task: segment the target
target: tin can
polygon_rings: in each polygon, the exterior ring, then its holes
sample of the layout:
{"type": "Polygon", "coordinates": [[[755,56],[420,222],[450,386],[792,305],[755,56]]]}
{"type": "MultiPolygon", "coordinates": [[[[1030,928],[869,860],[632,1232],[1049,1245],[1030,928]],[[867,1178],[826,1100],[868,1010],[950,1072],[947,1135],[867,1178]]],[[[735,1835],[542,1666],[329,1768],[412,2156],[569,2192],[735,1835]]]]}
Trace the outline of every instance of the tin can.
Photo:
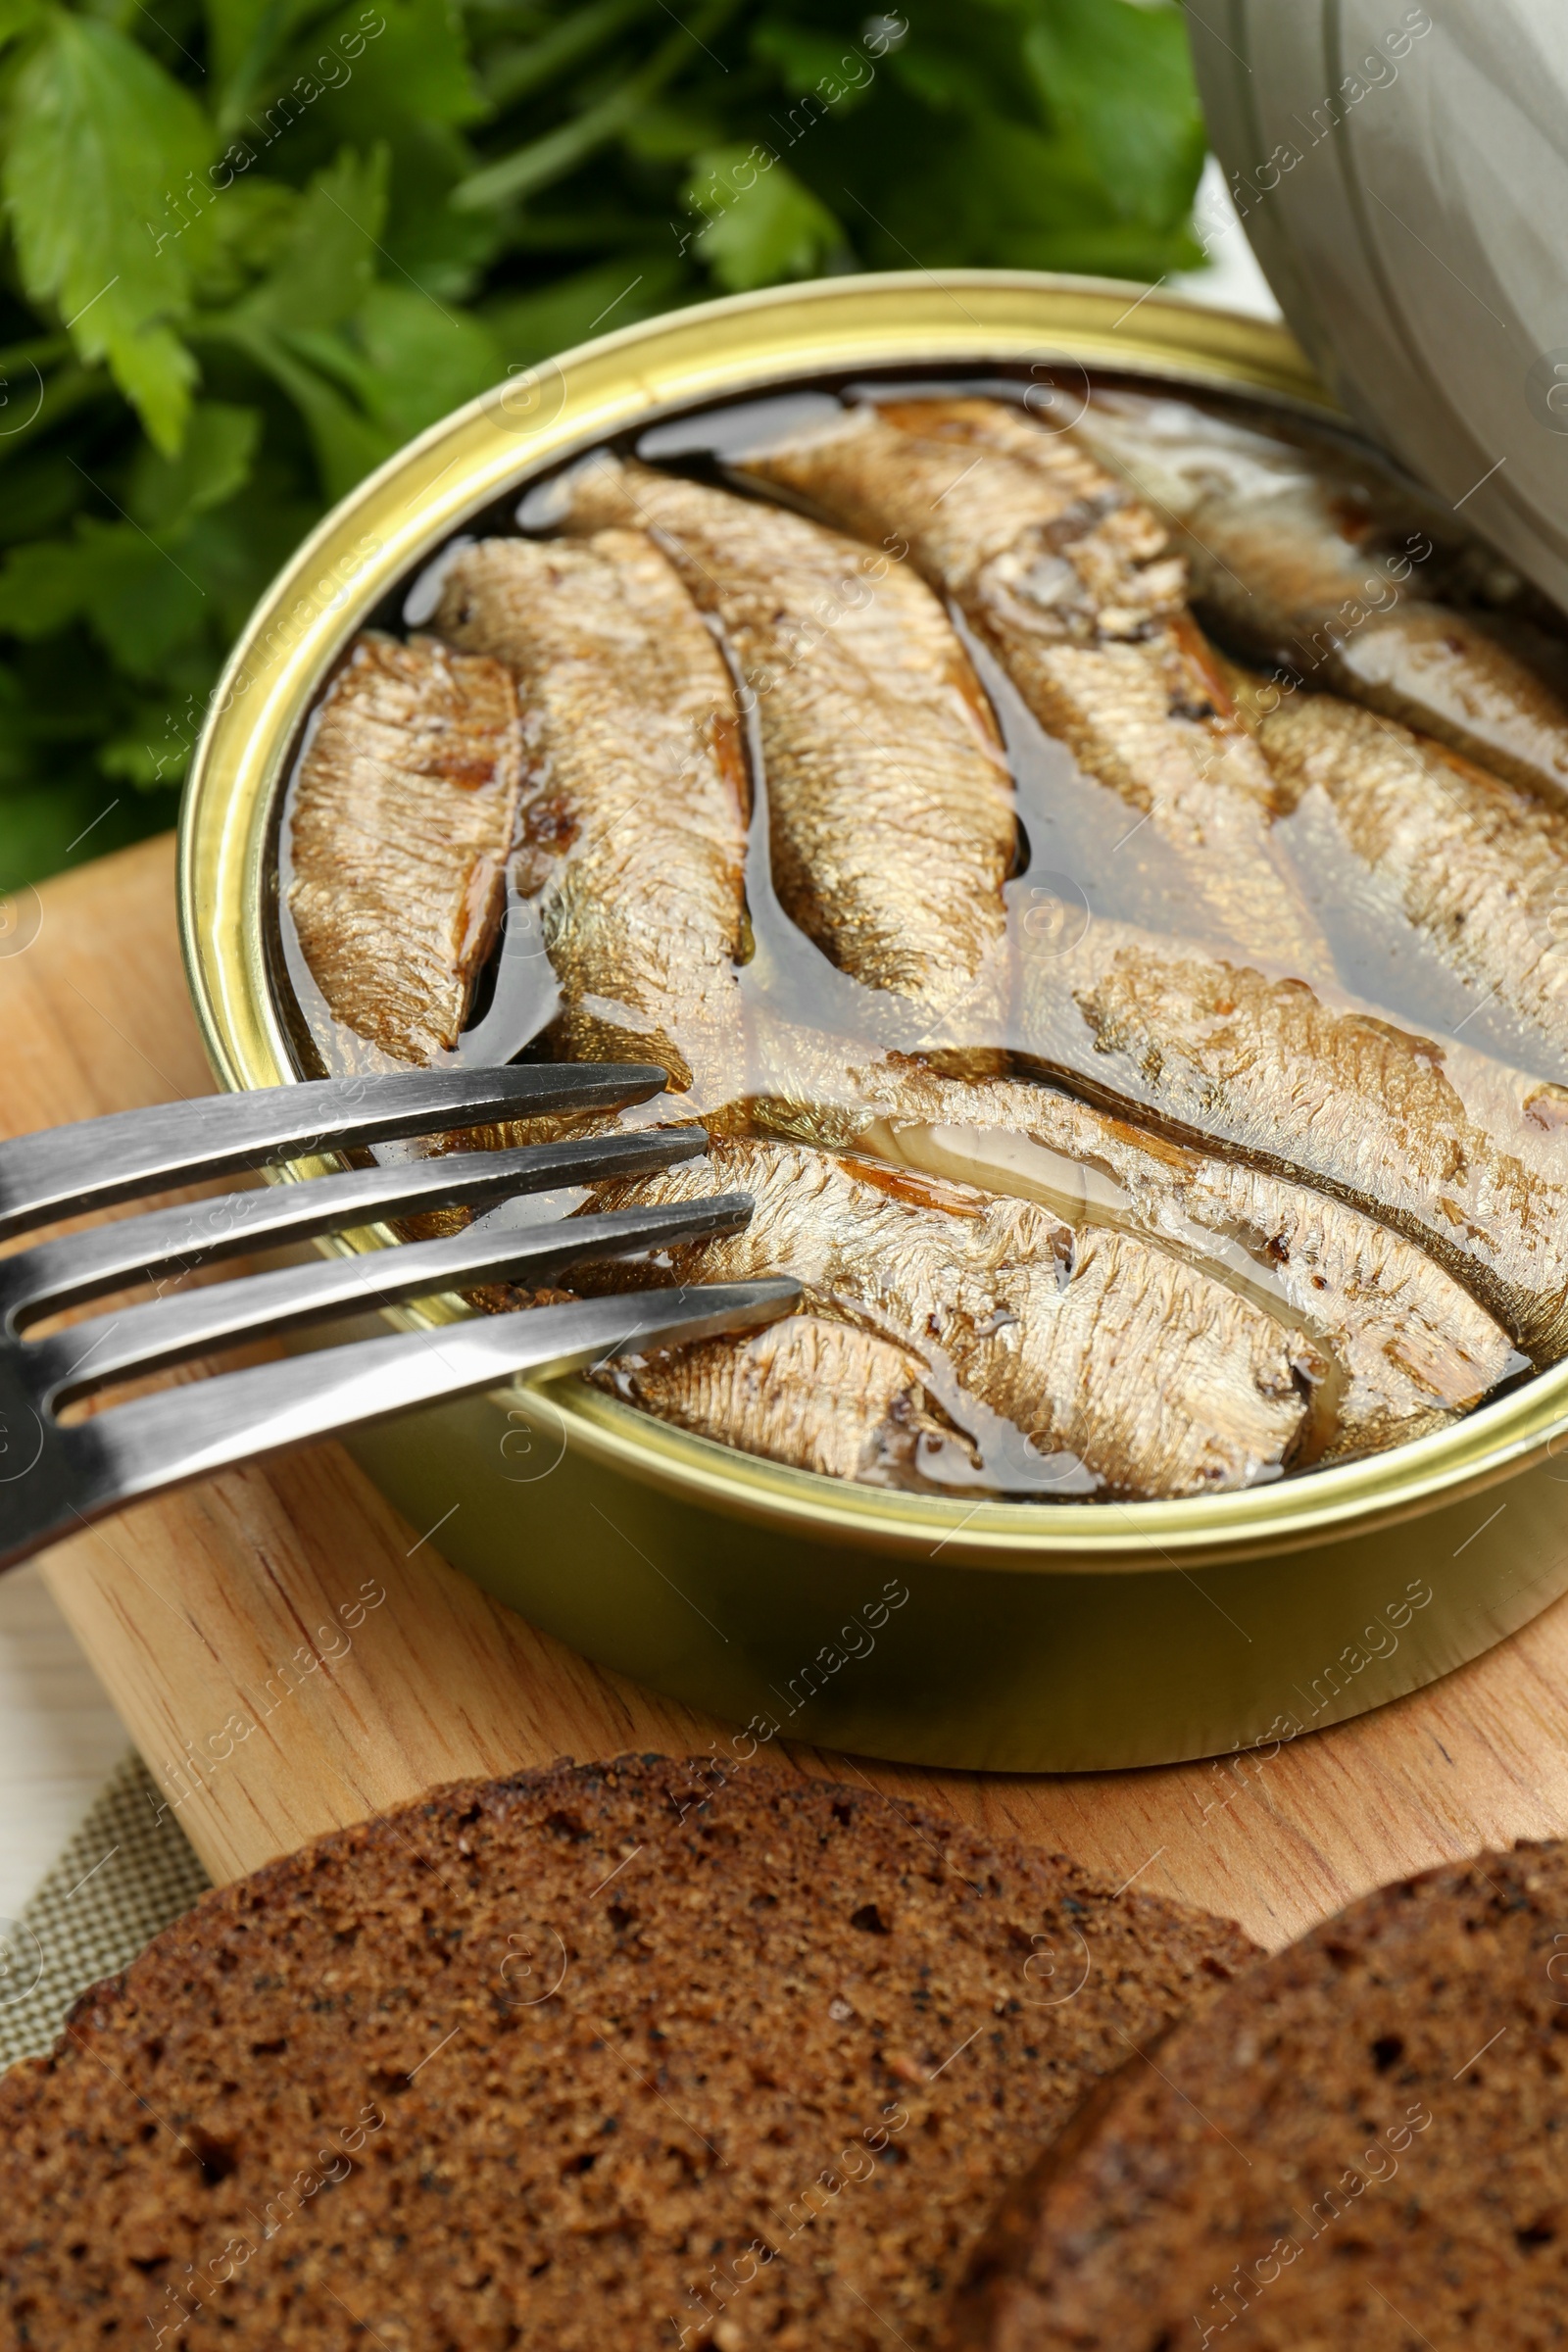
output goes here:
{"type": "Polygon", "coordinates": [[[1372,434],[1560,605],[1568,601],[1568,324],[1559,227],[1568,207],[1568,41],[1560,12],[1539,0],[1205,0],[1186,13],[1209,130],[1246,229],[1281,306],[1325,381],[1372,434]]]}
{"type": "MultiPolygon", "coordinates": [[[[418,1413],[350,1441],[369,1476],[454,1564],[572,1649],[738,1725],[735,1751],[779,1735],[906,1762],[976,1769],[1067,1771],[1152,1764],[1287,1740],[1415,1689],[1499,1641],[1568,1588],[1568,1363],[1441,1432],[1385,1454],[1266,1487],[1201,1498],[1121,1504],[951,1499],[840,1483],[719,1447],[573,1381],[514,1388],[418,1413]]],[[[1020,273],[954,271],[828,280],[686,310],[609,337],[521,375],[426,433],[332,512],[252,617],[216,697],[181,814],[180,910],[190,985],[215,1071],[227,1088],[277,1084],[297,1075],[269,960],[278,805],[304,719],[335,658],[394,588],[476,514],[578,450],[665,414],[793,381],[906,367],[1032,369],[1059,395],[1095,368],[1260,397],[1344,422],[1286,329],[1118,284],[1020,273]]],[[[466,1311],[456,1298],[391,1312],[396,1323],[426,1328],[466,1311]]],[[[375,1248],[391,1237],[368,1231],[343,1246],[375,1248]]]]}

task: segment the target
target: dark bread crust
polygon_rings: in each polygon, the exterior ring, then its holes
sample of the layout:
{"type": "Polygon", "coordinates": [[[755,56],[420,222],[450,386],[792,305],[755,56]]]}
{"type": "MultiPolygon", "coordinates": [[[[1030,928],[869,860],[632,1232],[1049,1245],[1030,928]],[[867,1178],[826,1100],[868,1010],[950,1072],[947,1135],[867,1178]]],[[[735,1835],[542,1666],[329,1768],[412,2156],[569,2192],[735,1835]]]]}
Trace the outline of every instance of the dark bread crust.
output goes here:
{"type": "Polygon", "coordinates": [[[875,1794],[762,1770],[634,1758],[447,1788],[402,1813],[334,1835],[202,1901],[118,1980],[85,1995],[56,2052],[0,2081],[0,2344],[64,2352],[117,2341],[292,2348],[381,2341],[393,2352],[629,2351],[702,2343],[863,2350],[899,2337],[918,2352],[1003,2179],[1069,2114],[1089,2082],[1242,1965],[1252,1949],[1237,1928],[1135,1892],[1113,1895],[1065,1861],[895,1809],[875,1794]]]}
{"type": "Polygon", "coordinates": [[[1442,1867],[1372,1893],[1279,1954],[1254,1961],[1221,1998],[1172,2028],[1157,2048],[1093,2088],[1070,2125],[1006,2194],[974,2251],[948,2319],[950,2352],[1172,2352],[1178,2345],[1235,2352],[1295,2352],[1338,2345],[1382,2352],[1494,2344],[1518,2352],[1568,2342],[1568,1846],[1550,1842],[1442,1867]]]}

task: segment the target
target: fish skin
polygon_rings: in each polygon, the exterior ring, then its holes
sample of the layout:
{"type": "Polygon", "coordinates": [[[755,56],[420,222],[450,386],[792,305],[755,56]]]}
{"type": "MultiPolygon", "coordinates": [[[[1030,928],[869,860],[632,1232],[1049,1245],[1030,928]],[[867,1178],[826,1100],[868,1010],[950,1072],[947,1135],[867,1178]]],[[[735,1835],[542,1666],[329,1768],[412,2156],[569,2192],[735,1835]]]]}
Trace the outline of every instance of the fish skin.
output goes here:
{"type": "Polygon", "coordinates": [[[1406,1238],[1320,1190],[1157,1137],[1043,1084],[1013,1078],[967,1084],[905,1056],[859,1064],[846,1052],[835,1104],[819,1059],[815,1100],[774,1099],[751,1106],[762,1127],[833,1150],[894,1153],[903,1161],[1043,1201],[1073,1224],[1122,1224],[1214,1268],[1216,1256],[1250,1292],[1272,1291],[1278,1312],[1322,1337],[1343,1377],[1331,1435],[1314,1460],[1323,1463],[1359,1456],[1429,1434],[1475,1407],[1514,1366],[1510,1338],[1453,1278],[1406,1238]],[[998,1147],[1003,1138],[1022,1138],[1065,1164],[1042,1168],[998,1147]]]}
{"type": "Polygon", "coordinates": [[[967,1448],[930,1410],[924,1388],[924,1366],[911,1351],[853,1324],[798,1313],[737,1340],[719,1339],[622,1362],[591,1377],[599,1384],[656,1415],[716,1442],[818,1474],[875,1484],[914,1485],[921,1439],[967,1448]]]}
{"type": "MultiPolygon", "coordinates": [[[[1039,1205],[783,1143],[715,1137],[707,1160],[597,1190],[595,1207],[693,1199],[716,1189],[748,1192],[757,1205],[745,1233],[671,1252],[674,1279],[725,1282],[787,1270],[803,1283],[806,1311],[850,1319],[920,1359],[927,1383],[961,1429],[968,1399],[1033,1438],[1037,1455],[1073,1454],[1109,1496],[1178,1495],[1243,1487],[1287,1468],[1307,1425],[1304,1391],[1327,1374],[1326,1361],[1303,1332],[1288,1332],[1250,1302],[1136,1235],[1102,1231],[1080,1236],[1039,1205]]],[[[606,1268],[606,1280],[624,1285],[635,1268],[606,1268]]],[[[646,1278],[670,1279],[662,1265],[646,1278]]]]}
{"type": "Polygon", "coordinates": [[[1568,813],[1404,727],[1331,695],[1296,696],[1259,720],[1258,737],[1277,778],[1297,800],[1316,788],[1331,802],[1341,838],[1370,877],[1373,890],[1414,926],[1446,965],[1485,996],[1494,995],[1561,1054],[1568,1054],[1568,813]]]}
{"type": "Polygon", "coordinates": [[[767,782],[772,884],[787,913],[837,966],[871,988],[896,992],[939,1023],[976,1032],[999,1019],[1006,998],[1004,883],[1017,843],[1010,778],[989,706],[948,616],[924,585],[885,558],[780,508],[601,456],[565,478],[566,527],[576,531],[634,521],[655,532],[698,605],[721,620],[755,703],[767,782]]]}
{"type": "Polygon", "coordinates": [[[1404,1233],[1466,1288],[1540,1366],[1568,1351],[1568,1091],[1455,1044],[1424,1038],[1347,999],[1268,976],[1202,945],[1152,936],[1101,919],[1071,952],[1042,958],[1020,950],[1018,1035],[1035,1061],[1106,1107],[1181,1140],[1232,1149],[1259,1167],[1320,1188],[1404,1233]]]}
{"type": "Polygon", "coordinates": [[[428,637],[402,643],[376,631],[357,637],[320,706],[291,803],[289,909],[302,955],[333,1017],[393,1061],[422,1064],[458,1045],[476,977],[492,943],[505,904],[505,875],[523,773],[522,735],[512,679],[500,664],[453,653],[428,637]]]}
{"type": "Polygon", "coordinates": [[[1039,722],[1161,838],[1181,865],[1173,889],[1203,910],[1204,927],[1307,977],[1333,969],[1328,948],[1271,833],[1277,806],[1268,767],[1231,706],[1223,679],[1185,609],[1187,565],[1169,550],[1164,524],[1066,433],[1051,433],[1004,404],[981,398],[866,405],[744,461],[751,477],[805,499],[863,538],[905,543],[913,565],[954,602],[1002,662],[1039,722]]]}
{"type": "Polygon", "coordinates": [[[520,891],[537,900],[544,944],[564,1000],[551,1042],[564,1058],[659,1061],[697,1106],[728,1100],[744,1078],[744,1025],[736,966],[747,937],[744,884],[748,785],[732,682],[710,634],[666,560],[642,532],[610,529],[582,543],[494,539],[465,550],[446,574],[436,624],[448,641],[503,662],[517,681],[529,753],[520,847],[514,870],[520,891]]]}
{"type": "Polygon", "coordinates": [[[1415,592],[1416,549],[1436,553],[1424,509],[1325,444],[1320,452],[1169,398],[1098,390],[1079,433],[1102,458],[1161,502],[1176,516],[1193,568],[1196,600],[1223,635],[1255,660],[1286,666],[1435,738],[1528,790],[1568,806],[1568,703],[1492,628],[1459,608],[1415,592]]]}

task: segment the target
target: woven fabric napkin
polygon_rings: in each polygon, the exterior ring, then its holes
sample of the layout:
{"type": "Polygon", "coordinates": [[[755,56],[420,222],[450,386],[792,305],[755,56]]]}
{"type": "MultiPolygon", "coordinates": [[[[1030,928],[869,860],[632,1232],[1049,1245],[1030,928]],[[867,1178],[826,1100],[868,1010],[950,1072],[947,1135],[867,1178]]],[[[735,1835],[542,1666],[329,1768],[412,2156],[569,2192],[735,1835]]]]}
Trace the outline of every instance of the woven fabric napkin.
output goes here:
{"type": "Polygon", "coordinates": [[[18,1920],[0,1920],[0,2067],[50,2048],[74,2001],[89,1985],[124,1968],[156,1934],[185,1912],[212,1882],[134,1749],[122,1760],[18,1920]]]}

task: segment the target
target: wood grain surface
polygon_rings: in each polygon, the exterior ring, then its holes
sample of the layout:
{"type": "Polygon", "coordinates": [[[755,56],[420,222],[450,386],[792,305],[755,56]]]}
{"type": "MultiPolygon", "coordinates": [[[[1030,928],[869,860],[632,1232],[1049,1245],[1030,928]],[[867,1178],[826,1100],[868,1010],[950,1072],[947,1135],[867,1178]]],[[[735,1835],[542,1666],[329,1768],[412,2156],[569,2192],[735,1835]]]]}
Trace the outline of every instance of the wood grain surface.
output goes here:
{"type": "MultiPolygon", "coordinates": [[[[54,1549],[44,1564],[48,1583],[204,1861],[219,1878],[236,1875],[326,1829],[389,1808],[447,1779],[639,1748],[731,1753],[729,1729],[589,1665],[480,1593],[395,1514],[337,1446],[323,1446],[134,1509],[54,1549]]],[[[948,1775],[792,1748],[779,1756],[791,1768],[875,1784],[896,1805],[945,1811],[1067,1851],[1117,1885],[1126,1881],[1232,1915],[1273,1946],[1376,1884],[1481,1847],[1568,1830],[1568,1599],[1507,1642],[1425,1691],[1259,1758],[1072,1778],[948,1775]]],[[[14,906],[0,952],[0,1116],[8,1133],[210,1090],[175,946],[172,843],[162,839],[59,879],[14,906]]]]}

